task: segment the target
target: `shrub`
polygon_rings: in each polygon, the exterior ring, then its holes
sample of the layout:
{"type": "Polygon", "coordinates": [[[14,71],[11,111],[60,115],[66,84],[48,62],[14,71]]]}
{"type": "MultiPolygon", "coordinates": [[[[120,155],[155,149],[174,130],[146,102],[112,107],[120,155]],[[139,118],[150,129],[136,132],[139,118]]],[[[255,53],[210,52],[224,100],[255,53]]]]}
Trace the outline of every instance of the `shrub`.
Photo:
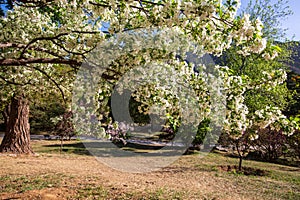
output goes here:
{"type": "Polygon", "coordinates": [[[31,132],[46,131],[50,131],[54,129],[55,125],[52,120],[53,118],[58,117],[62,115],[66,112],[64,105],[58,102],[44,102],[46,103],[35,104],[31,106],[30,111],[30,118],[31,132]]]}
{"type": "Polygon", "coordinates": [[[277,159],[284,154],[284,150],[286,149],[286,144],[285,146],[287,139],[286,137],[281,130],[272,129],[269,125],[268,127],[259,130],[258,137],[258,138],[250,142],[251,147],[261,156],[263,160],[272,161],[276,160],[277,159]]]}
{"type": "Polygon", "coordinates": [[[107,133],[109,137],[112,142],[117,143],[122,142],[125,146],[127,143],[126,139],[128,139],[130,133],[131,127],[128,125],[122,122],[118,123],[117,121],[113,123],[108,125],[106,132],[107,133]]]}
{"type": "Polygon", "coordinates": [[[288,137],[287,138],[288,151],[290,157],[291,156],[295,158],[297,158],[297,156],[300,160],[300,130],[296,130],[294,134],[288,137]]]}

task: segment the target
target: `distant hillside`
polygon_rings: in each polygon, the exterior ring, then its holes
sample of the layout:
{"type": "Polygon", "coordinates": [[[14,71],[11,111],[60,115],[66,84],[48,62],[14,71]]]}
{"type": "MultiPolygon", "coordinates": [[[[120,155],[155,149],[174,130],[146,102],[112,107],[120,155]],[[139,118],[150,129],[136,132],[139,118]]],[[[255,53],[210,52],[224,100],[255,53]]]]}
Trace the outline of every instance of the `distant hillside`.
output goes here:
{"type": "MultiPolygon", "coordinates": [[[[300,42],[293,41],[291,42],[285,43],[279,42],[275,42],[276,45],[282,46],[287,45],[289,50],[293,51],[292,52],[292,54],[290,58],[290,61],[284,61],[285,64],[289,66],[290,70],[294,73],[298,75],[300,75],[300,42]]],[[[214,64],[219,65],[225,65],[222,63],[225,61],[226,61],[226,53],[219,57],[212,55],[210,55],[214,64]],[[223,59],[223,62],[222,61],[223,59]]]]}
{"type": "Polygon", "coordinates": [[[289,47],[292,52],[293,52],[291,56],[291,61],[286,63],[290,68],[292,72],[296,73],[296,74],[300,75],[300,43],[298,42],[291,42],[289,47]]]}

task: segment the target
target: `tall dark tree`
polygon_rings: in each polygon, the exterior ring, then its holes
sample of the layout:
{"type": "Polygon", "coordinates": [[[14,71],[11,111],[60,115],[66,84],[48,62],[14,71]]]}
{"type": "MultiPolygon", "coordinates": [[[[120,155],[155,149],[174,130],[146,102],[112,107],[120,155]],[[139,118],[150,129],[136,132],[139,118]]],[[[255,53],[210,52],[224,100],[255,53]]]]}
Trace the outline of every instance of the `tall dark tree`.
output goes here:
{"type": "Polygon", "coordinates": [[[25,153],[29,154],[33,153],[32,149],[30,145],[30,127],[28,119],[29,119],[29,101],[25,98],[23,94],[15,94],[12,98],[9,106],[6,113],[7,114],[6,119],[6,128],[5,135],[2,142],[0,146],[0,152],[4,152],[25,153]]]}

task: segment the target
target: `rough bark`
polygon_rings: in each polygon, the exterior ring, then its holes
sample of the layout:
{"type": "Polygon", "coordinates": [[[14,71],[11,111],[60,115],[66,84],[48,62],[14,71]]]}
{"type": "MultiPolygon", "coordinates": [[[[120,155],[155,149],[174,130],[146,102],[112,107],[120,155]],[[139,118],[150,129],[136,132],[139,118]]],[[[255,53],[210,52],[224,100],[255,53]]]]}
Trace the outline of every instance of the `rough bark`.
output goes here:
{"type": "Polygon", "coordinates": [[[242,171],[242,165],[243,157],[241,156],[239,156],[239,163],[238,170],[241,171],[242,171]]]}
{"type": "Polygon", "coordinates": [[[239,148],[239,142],[236,143],[236,147],[239,157],[239,161],[238,170],[241,171],[242,171],[242,166],[243,156],[239,148]]]}
{"type": "Polygon", "coordinates": [[[29,103],[27,99],[22,95],[15,95],[12,99],[10,106],[10,109],[8,109],[8,116],[7,120],[6,125],[5,135],[0,146],[0,152],[19,154],[31,154],[33,153],[32,149],[30,145],[30,136],[29,113],[29,103]]]}

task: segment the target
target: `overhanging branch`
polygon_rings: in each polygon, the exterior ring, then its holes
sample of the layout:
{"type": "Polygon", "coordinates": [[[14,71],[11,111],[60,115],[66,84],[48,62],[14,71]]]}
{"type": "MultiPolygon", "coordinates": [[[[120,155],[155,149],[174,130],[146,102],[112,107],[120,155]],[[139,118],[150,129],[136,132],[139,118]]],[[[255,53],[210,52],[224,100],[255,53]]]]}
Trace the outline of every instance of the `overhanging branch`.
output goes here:
{"type": "MultiPolygon", "coordinates": [[[[31,47],[27,47],[27,49],[39,52],[47,53],[48,54],[54,56],[58,58],[63,59],[63,56],[62,56],[57,53],[45,48],[33,46],[29,46],[31,47]]],[[[26,47],[28,45],[24,44],[10,43],[3,43],[1,44],[0,42],[0,48],[4,49],[7,48],[14,48],[21,49],[26,47]]]]}
{"type": "Polygon", "coordinates": [[[80,66],[81,64],[82,63],[75,60],[64,59],[54,58],[28,58],[26,59],[0,59],[0,66],[20,66],[28,64],[63,64],[75,66],[80,66]]]}
{"type": "Polygon", "coordinates": [[[45,71],[37,67],[32,67],[33,69],[39,71],[41,73],[48,79],[57,87],[61,94],[63,99],[64,103],[66,103],[65,95],[62,89],[59,84],[60,83],[58,83],[45,71]]]}
{"type": "Polygon", "coordinates": [[[0,75],[0,79],[4,81],[6,83],[10,85],[24,86],[27,85],[31,84],[30,81],[29,79],[29,81],[25,83],[21,83],[6,79],[6,78],[0,75]]]}

